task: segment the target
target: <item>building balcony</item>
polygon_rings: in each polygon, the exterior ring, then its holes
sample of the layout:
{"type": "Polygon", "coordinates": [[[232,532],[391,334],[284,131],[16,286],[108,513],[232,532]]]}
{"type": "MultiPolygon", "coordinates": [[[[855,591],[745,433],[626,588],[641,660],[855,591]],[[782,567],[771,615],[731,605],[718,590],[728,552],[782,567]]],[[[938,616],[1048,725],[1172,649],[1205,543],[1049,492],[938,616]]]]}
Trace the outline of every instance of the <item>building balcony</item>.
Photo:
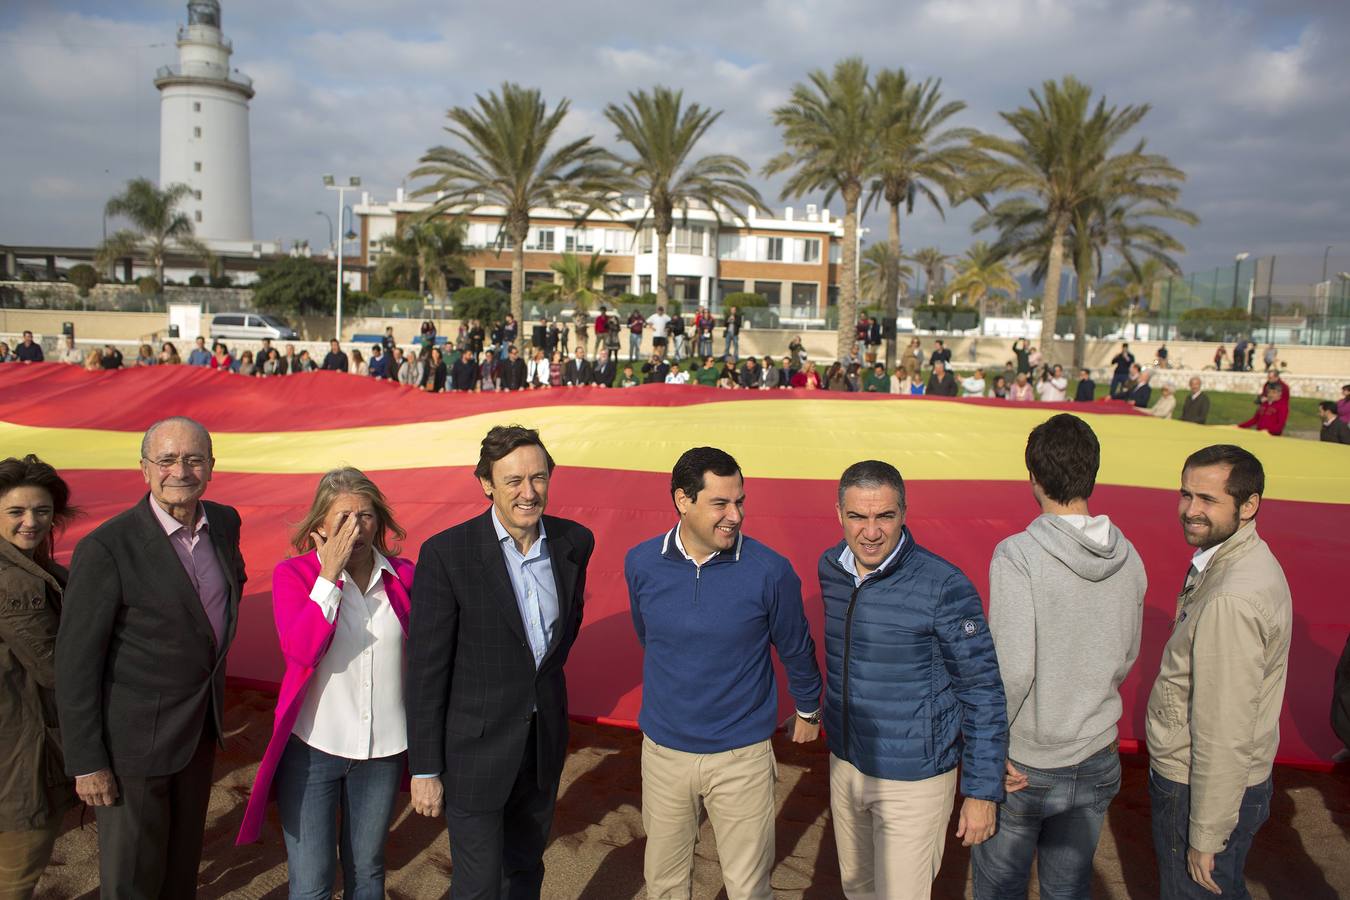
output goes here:
{"type": "Polygon", "coordinates": [[[237,91],[250,99],[254,96],[253,82],[251,78],[236,69],[227,71],[222,75],[212,76],[184,72],[180,65],[166,65],[156,69],[155,85],[160,88],[174,84],[209,84],[228,87],[237,91]]]}

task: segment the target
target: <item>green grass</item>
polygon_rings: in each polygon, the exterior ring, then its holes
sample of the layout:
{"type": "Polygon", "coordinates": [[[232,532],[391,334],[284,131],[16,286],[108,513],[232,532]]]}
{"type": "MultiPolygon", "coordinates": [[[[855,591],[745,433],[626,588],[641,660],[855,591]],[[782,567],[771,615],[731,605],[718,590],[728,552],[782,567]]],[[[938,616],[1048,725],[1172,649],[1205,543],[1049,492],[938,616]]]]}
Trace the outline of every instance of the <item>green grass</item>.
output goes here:
{"type": "MultiPolygon", "coordinates": [[[[1255,395],[1250,393],[1207,391],[1210,400],[1209,425],[1235,425],[1245,421],[1253,416],[1256,408],[1255,395]]],[[[1290,403],[1290,413],[1285,432],[1302,432],[1317,436],[1321,426],[1318,410],[1319,399],[1293,397],[1290,403]]],[[[1182,391],[1175,394],[1177,402],[1172,418],[1180,420],[1186,393],[1182,391]]],[[[1097,384],[1096,395],[1100,399],[1108,394],[1109,385],[1097,384]]],[[[1156,387],[1153,392],[1151,405],[1155,405],[1162,393],[1156,387]]],[[[1073,382],[1069,387],[1072,394],[1073,382]]]]}

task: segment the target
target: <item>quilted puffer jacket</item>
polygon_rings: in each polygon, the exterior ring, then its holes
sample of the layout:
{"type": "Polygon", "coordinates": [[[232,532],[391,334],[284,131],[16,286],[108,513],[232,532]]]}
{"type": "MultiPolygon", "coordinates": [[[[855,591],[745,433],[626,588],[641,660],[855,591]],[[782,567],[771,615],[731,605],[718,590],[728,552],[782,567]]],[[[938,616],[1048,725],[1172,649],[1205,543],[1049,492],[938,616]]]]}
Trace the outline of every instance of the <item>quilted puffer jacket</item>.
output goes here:
{"type": "Polygon", "coordinates": [[[916,544],[907,526],[896,558],[855,587],[855,576],[838,561],[846,545],[843,541],[823,554],[817,567],[824,605],[827,676],[824,723],[831,752],[869,776],[913,782],[939,775],[962,763],[961,790],[963,796],[999,802],[1004,798],[1003,779],[1008,742],[1005,699],[994,647],[979,595],[965,575],[951,563],[916,544]]]}

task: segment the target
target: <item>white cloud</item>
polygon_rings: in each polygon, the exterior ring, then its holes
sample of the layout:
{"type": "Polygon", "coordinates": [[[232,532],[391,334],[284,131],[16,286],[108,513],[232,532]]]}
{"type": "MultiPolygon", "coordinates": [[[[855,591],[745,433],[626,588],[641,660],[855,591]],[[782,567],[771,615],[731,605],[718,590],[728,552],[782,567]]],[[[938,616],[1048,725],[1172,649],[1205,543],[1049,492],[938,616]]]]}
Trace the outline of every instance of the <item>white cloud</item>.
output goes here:
{"type": "MultiPolygon", "coordinates": [[[[882,0],[764,0],[731,5],[703,0],[615,12],[612,4],[587,0],[552,7],[507,0],[485,16],[426,0],[337,0],[318,6],[227,1],[223,26],[236,45],[233,63],[256,80],[252,134],[256,234],[326,240],[326,226],[313,212],[331,205],[317,178],[321,172],[360,174],[376,196],[389,197],[429,146],[446,141],[444,111],[508,80],[540,87],[550,104],[566,96],[573,102],[564,137],[593,133],[603,146],[614,144],[603,106],[658,83],[684,89],[686,100],[726,111],[699,150],[739,154],[757,167],[780,147],[770,113],[808,71],[857,52],[875,69],[903,65],[914,77],[942,77],[944,96],[969,103],[958,124],[1002,131],[998,112],[1026,102],[1028,88],[1073,72],[1116,103],[1152,103],[1140,134],[1191,174],[1182,201],[1203,216],[1204,225],[1181,234],[1198,266],[1231,257],[1232,246],[1350,244],[1341,224],[1350,193],[1342,174],[1350,142],[1350,62],[1337,52],[1350,31],[1337,5],[1309,4],[1287,16],[1280,4],[1236,8],[1195,0],[1149,0],[1125,5],[1107,0],[936,0],[915,7],[882,0]]],[[[166,6],[156,22],[74,12],[59,4],[27,6],[0,19],[0,69],[5,119],[24,123],[0,148],[0,196],[40,198],[40,203],[0,204],[0,241],[96,240],[101,205],[128,177],[157,174],[158,98],[151,83],[155,67],[174,60],[173,37],[183,6],[166,6]]],[[[905,242],[959,252],[970,243],[971,209],[950,210],[946,220],[921,206],[904,223],[905,242]]],[[[765,197],[776,198],[781,180],[758,180],[765,197]]]]}

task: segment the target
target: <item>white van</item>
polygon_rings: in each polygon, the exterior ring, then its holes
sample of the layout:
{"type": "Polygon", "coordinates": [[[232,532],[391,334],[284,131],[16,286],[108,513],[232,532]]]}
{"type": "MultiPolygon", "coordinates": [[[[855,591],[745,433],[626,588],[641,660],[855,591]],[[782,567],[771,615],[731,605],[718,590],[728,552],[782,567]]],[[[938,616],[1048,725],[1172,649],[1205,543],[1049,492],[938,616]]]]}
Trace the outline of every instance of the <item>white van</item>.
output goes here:
{"type": "Polygon", "coordinates": [[[283,321],[273,316],[255,313],[222,313],[214,316],[210,328],[210,339],[257,340],[268,338],[275,340],[298,340],[298,334],[283,321]]]}

